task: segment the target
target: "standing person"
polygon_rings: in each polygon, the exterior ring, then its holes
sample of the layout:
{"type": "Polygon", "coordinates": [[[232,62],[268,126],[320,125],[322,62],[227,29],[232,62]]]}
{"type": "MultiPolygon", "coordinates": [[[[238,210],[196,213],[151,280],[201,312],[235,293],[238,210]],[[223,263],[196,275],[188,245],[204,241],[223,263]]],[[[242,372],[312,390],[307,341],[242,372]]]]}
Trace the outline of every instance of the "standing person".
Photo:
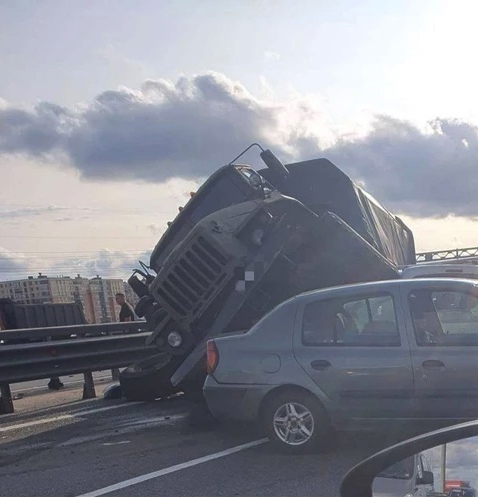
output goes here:
{"type": "MultiPolygon", "coordinates": [[[[116,303],[120,306],[119,319],[120,322],[130,322],[135,320],[134,312],[131,305],[127,302],[123,293],[117,293],[115,296],[116,303]]],[[[119,369],[115,367],[112,371],[112,376],[113,380],[119,380],[119,369]]]]}
{"type": "Polygon", "coordinates": [[[118,293],[115,295],[116,303],[121,306],[119,316],[119,322],[130,322],[135,320],[134,312],[132,306],[127,302],[123,293],[118,293]]]}

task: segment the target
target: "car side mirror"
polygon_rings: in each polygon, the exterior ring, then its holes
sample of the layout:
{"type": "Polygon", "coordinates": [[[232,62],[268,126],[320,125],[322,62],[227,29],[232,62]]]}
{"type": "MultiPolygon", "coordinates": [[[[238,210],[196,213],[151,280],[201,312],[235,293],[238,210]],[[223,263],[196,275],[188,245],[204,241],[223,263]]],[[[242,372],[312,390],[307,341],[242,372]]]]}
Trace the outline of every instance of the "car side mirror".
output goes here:
{"type": "Polygon", "coordinates": [[[423,474],[421,478],[419,476],[417,479],[417,485],[433,485],[434,483],[434,474],[430,471],[423,471],[423,474]]]}

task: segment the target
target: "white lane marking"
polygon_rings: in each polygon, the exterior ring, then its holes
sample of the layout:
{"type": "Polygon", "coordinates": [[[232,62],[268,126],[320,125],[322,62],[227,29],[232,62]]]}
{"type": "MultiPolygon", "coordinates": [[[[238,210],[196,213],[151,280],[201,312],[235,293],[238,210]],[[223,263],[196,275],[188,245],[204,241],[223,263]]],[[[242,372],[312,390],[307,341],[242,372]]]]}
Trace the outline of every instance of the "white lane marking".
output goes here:
{"type": "Polygon", "coordinates": [[[266,443],[268,439],[264,438],[258,440],[234,447],[218,452],[182,463],[137,477],[105,487],[101,489],[77,496],[78,497],[99,497],[112,492],[140,483],[179,471],[188,468],[213,460],[266,443]]]}
{"type": "Polygon", "coordinates": [[[10,431],[21,429],[29,427],[43,424],[50,423],[57,421],[69,419],[73,419],[75,416],[68,414],[66,415],[62,415],[51,418],[49,418],[27,422],[9,426],[4,427],[0,427],[0,433],[10,431]]]}
{"type": "Polygon", "coordinates": [[[127,402],[120,404],[116,404],[112,406],[103,407],[99,408],[87,409],[76,411],[73,415],[73,416],[78,417],[85,415],[98,413],[101,412],[117,409],[124,407],[127,407],[137,405],[143,403],[141,402],[127,402]]]}
{"type": "Polygon", "coordinates": [[[104,446],[112,446],[117,445],[128,444],[132,442],[128,440],[124,440],[126,441],[111,442],[107,442],[102,444],[104,446]]]}
{"type": "Polygon", "coordinates": [[[120,408],[139,404],[141,402],[127,402],[129,403],[119,404],[112,406],[104,407],[100,408],[92,409],[81,410],[70,414],[66,414],[37,420],[3,427],[0,426],[0,433],[15,430],[21,429],[38,425],[50,423],[67,419],[73,419],[88,415],[120,408]]]}

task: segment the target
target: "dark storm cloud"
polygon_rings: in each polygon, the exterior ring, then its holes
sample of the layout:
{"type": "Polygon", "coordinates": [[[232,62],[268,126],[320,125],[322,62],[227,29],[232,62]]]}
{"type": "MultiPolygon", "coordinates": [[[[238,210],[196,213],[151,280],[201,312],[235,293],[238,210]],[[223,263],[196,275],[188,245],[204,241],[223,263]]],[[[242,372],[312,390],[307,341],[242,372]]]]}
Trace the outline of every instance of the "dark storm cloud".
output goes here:
{"type": "Polygon", "coordinates": [[[477,126],[453,120],[437,120],[431,123],[428,132],[423,132],[408,122],[385,116],[378,116],[373,128],[364,138],[352,141],[341,140],[323,153],[332,161],[346,170],[354,179],[363,181],[367,189],[392,209],[420,217],[441,217],[450,214],[469,216],[476,216],[478,212],[478,141],[477,126]]]}
{"type": "Polygon", "coordinates": [[[478,215],[477,189],[478,185],[477,162],[478,140],[477,127],[472,124],[449,119],[437,119],[422,130],[411,123],[388,116],[377,116],[367,135],[360,137],[338,136],[329,148],[321,147],[324,131],[319,131],[314,123],[324,126],[320,112],[305,100],[276,102],[256,98],[241,85],[216,72],[187,78],[183,76],[175,83],[163,80],[145,82],[139,91],[124,89],[104,91],[86,106],[70,109],[44,102],[29,110],[5,105],[0,108],[0,153],[22,153],[42,158],[57,154],[67,159],[84,177],[93,179],[146,180],[161,182],[173,177],[198,178],[209,174],[252,142],[257,141],[272,149],[284,162],[321,156],[329,158],[392,210],[420,217],[441,217],[452,214],[474,217],[478,215]]]}

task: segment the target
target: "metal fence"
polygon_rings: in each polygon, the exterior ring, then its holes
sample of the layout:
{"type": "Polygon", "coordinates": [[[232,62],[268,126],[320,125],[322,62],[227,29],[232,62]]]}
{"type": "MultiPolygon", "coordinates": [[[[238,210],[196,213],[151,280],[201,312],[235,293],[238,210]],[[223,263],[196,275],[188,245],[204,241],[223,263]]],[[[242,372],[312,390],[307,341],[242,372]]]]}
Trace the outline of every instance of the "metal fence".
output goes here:
{"type": "Polygon", "coordinates": [[[478,261],[478,247],[472,247],[470,248],[452,249],[446,250],[427,252],[417,253],[416,258],[417,262],[445,261],[447,260],[465,262],[473,262],[478,261]]]}
{"type": "Polygon", "coordinates": [[[84,399],[95,396],[92,372],[124,367],[158,352],[156,348],[146,346],[146,339],[150,332],[144,332],[145,326],[143,322],[69,326],[0,331],[0,340],[4,343],[0,343],[0,413],[13,412],[13,405],[9,384],[33,380],[83,373],[85,377],[84,399]]]}

